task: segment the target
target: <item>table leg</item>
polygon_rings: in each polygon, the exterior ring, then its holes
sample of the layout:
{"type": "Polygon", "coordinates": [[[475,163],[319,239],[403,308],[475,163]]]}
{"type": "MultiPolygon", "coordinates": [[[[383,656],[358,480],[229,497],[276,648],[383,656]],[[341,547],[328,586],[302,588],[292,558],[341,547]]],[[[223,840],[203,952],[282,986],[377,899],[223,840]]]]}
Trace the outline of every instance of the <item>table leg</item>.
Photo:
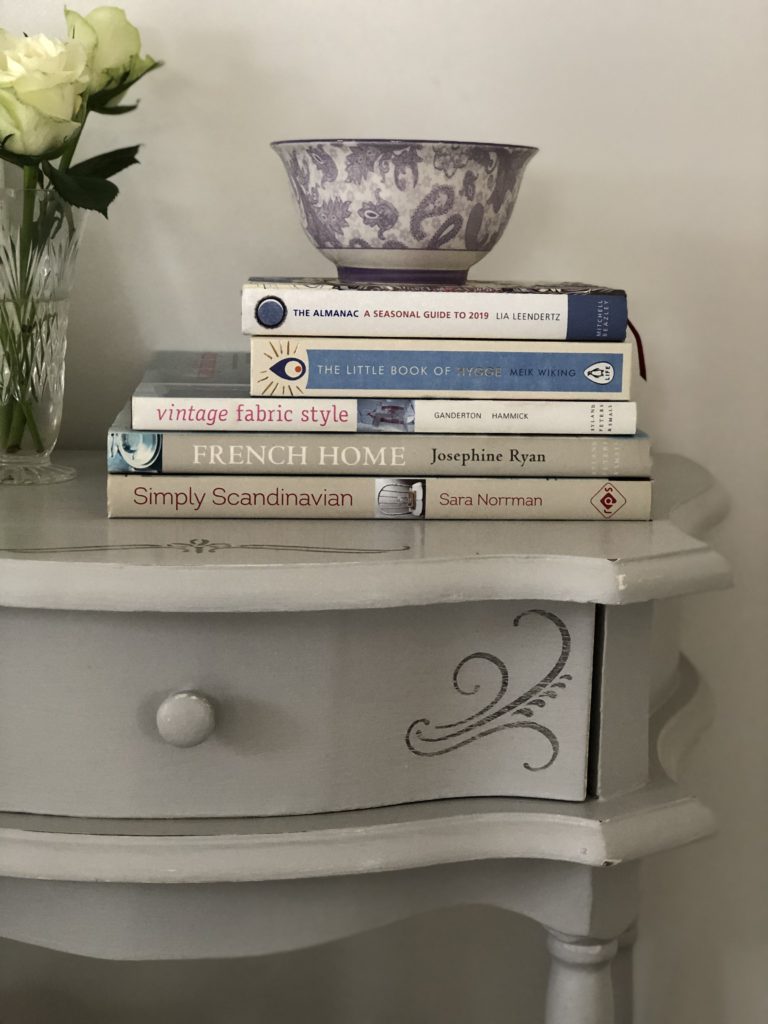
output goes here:
{"type": "Polygon", "coordinates": [[[637,925],[635,924],[624,932],[618,939],[618,951],[613,964],[613,982],[616,1024],[633,1024],[634,1015],[633,1010],[634,998],[633,959],[634,946],[638,935],[637,925]]]}
{"type": "Polygon", "coordinates": [[[552,958],[546,1003],[545,1024],[619,1024],[616,1016],[611,966],[618,949],[618,941],[569,936],[549,930],[548,947],[552,958]]]}

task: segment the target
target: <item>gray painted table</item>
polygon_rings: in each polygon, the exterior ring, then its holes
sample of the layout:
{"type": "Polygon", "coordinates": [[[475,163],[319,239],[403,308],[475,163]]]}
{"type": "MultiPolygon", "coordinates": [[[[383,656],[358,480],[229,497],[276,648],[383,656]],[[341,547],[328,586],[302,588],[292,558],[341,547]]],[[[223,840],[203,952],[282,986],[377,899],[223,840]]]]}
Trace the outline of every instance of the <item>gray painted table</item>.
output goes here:
{"type": "Polygon", "coordinates": [[[293,949],[347,935],[438,906],[484,902],[530,916],[546,927],[552,959],[546,1024],[628,1024],[631,1019],[631,951],[638,905],[637,867],[642,857],[704,837],[714,826],[709,810],[674,783],[678,762],[706,719],[707,702],[696,671],[678,652],[679,597],[730,583],[728,567],[698,536],[725,514],[724,496],[705,471],[679,456],[658,456],[654,523],[227,522],[106,520],[102,456],[69,452],[79,478],[56,487],[0,489],[0,935],[96,957],[153,959],[244,956],[293,949]]]}

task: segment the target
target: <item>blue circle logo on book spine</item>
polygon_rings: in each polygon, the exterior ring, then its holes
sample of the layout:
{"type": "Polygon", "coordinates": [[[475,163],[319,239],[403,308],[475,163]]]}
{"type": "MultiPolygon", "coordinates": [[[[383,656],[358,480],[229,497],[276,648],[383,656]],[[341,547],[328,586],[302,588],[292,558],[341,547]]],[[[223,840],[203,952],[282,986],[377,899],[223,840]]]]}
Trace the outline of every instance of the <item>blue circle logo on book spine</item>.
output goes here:
{"type": "Polygon", "coordinates": [[[272,364],[269,368],[272,373],[286,381],[292,382],[300,380],[306,373],[307,368],[304,361],[294,356],[290,356],[280,359],[272,364]]]}

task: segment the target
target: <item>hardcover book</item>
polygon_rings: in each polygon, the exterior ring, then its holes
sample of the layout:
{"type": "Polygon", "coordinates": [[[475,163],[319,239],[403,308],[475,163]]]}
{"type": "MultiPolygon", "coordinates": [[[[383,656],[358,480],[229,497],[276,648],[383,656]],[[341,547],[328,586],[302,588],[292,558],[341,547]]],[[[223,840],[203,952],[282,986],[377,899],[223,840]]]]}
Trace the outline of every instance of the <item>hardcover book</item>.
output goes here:
{"type": "Polygon", "coordinates": [[[108,469],[109,473],[294,474],[344,474],[379,475],[390,470],[405,475],[642,477],[651,474],[650,441],[646,435],[618,438],[588,436],[480,435],[418,435],[414,434],[373,436],[325,433],[261,433],[151,432],[132,429],[127,408],[117,419],[108,433],[108,469]]]}
{"type": "Polygon", "coordinates": [[[624,290],[579,283],[470,282],[459,286],[423,287],[404,285],[345,285],[334,279],[252,278],[242,288],[242,330],[245,335],[278,334],[293,336],[384,337],[569,340],[602,341],[625,339],[627,327],[627,298],[624,290]]]}
{"type": "Polygon", "coordinates": [[[302,338],[251,338],[251,393],[258,396],[365,397],[399,394],[404,397],[457,398],[472,396],[479,398],[511,397],[532,398],[593,399],[598,396],[616,399],[629,399],[634,348],[627,342],[586,343],[566,342],[445,340],[302,338]]]}
{"type": "Polygon", "coordinates": [[[539,520],[648,520],[651,516],[651,481],[584,478],[532,478],[360,476],[265,476],[199,475],[153,476],[129,474],[109,474],[107,480],[108,515],[112,517],[344,519],[539,520]]]}
{"type": "Polygon", "coordinates": [[[584,401],[493,399],[412,399],[391,393],[374,398],[254,398],[249,395],[250,359],[246,353],[216,352],[161,351],[155,354],[131,400],[131,420],[133,429],[155,431],[253,431],[401,433],[534,434],[561,434],[632,435],[637,427],[637,403],[625,401],[584,401]]]}

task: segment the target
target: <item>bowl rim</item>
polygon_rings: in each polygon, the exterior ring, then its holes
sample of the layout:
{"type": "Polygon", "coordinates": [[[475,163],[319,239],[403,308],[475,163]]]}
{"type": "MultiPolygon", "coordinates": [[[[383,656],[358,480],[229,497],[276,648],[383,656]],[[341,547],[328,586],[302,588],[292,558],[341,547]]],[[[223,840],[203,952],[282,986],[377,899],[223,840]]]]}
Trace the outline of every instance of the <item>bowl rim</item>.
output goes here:
{"type": "Polygon", "coordinates": [[[322,138],[281,139],[270,142],[271,148],[287,145],[303,145],[325,143],[348,145],[372,144],[401,145],[444,145],[470,147],[479,147],[487,149],[501,149],[523,151],[534,154],[539,152],[539,147],[517,144],[454,140],[423,139],[381,138],[351,138],[332,137],[322,138]]]}

